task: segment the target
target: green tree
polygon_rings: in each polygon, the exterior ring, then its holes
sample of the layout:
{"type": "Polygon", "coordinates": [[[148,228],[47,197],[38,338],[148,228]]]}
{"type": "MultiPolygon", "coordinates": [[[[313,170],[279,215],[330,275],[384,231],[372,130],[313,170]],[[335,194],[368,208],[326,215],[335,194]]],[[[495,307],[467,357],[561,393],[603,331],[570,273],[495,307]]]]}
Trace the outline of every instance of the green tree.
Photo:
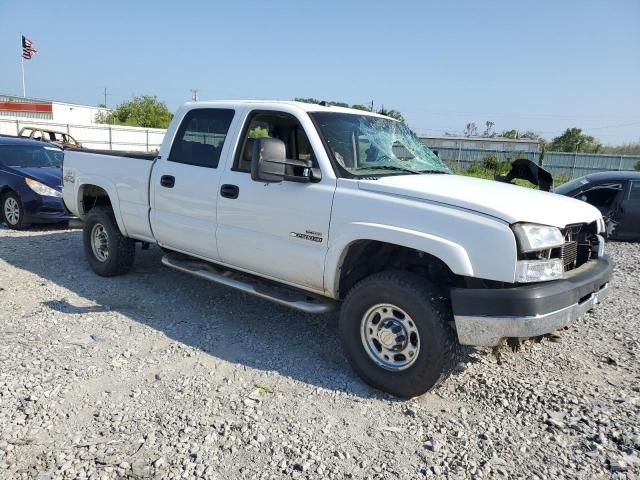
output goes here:
{"type": "Polygon", "coordinates": [[[270,136],[268,131],[265,127],[257,126],[256,125],[249,133],[248,137],[251,138],[266,138],[270,136]]]}
{"type": "Polygon", "coordinates": [[[353,104],[355,105],[351,105],[351,108],[364,111],[371,111],[371,107],[366,105],[358,104],[353,104]]]}
{"type": "MultiPolygon", "coordinates": [[[[314,98],[295,98],[294,101],[302,102],[304,103],[319,104],[324,102],[314,98]]],[[[343,107],[347,108],[350,106],[348,104],[344,102],[328,101],[324,101],[327,105],[334,106],[343,107]]]]}
{"type": "Polygon", "coordinates": [[[108,113],[100,112],[96,117],[96,122],[101,123],[119,125],[136,126],[152,128],[167,128],[173,116],[164,102],[160,101],[154,96],[148,96],[135,96],[129,101],[122,103],[108,113]]]}
{"type": "Polygon", "coordinates": [[[514,129],[510,129],[512,130],[506,130],[502,132],[499,136],[504,138],[513,139],[518,139],[518,131],[514,129]]]}
{"type": "Polygon", "coordinates": [[[608,145],[603,147],[602,153],[618,154],[625,155],[640,155],[640,141],[614,146],[608,145]]]}
{"type": "Polygon", "coordinates": [[[391,109],[385,109],[383,105],[382,105],[380,109],[377,110],[377,113],[383,115],[393,118],[405,124],[405,120],[403,116],[399,111],[391,109]]]}
{"type": "Polygon", "coordinates": [[[515,129],[505,130],[498,136],[500,137],[512,139],[530,139],[539,141],[541,143],[546,143],[546,140],[538,134],[532,131],[527,131],[521,132],[515,129]]]}
{"type": "Polygon", "coordinates": [[[581,129],[573,127],[575,128],[567,128],[563,134],[553,139],[549,148],[551,151],[574,152],[597,153],[601,151],[602,145],[592,136],[583,134],[581,129]]]}
{"type": "MultiPolygon", "coordinates": [[[[391,109],[387,109],[382,105],[379,109],[374,111],[379,114],[391,117],[405,124],[404,116],[399,111],[391,109]]],[[[356,104],[350,105],[344,102],[329,101],[325,101],[326,104],[332,106],[336,106],[349,108],[366,111],[371,111],[371,108],[368,106],[360,104],[356,104]]],[[[319,104],[323,102],[314,98],[309,98],[297,97],[293,100],[304,103],[319,104]]]]}
{"type": "Polygon", "coordinates": [[[638,161],[635,165],[635,167],[634,167],[636,171],[640,171],[640,161],[638,161]]]}

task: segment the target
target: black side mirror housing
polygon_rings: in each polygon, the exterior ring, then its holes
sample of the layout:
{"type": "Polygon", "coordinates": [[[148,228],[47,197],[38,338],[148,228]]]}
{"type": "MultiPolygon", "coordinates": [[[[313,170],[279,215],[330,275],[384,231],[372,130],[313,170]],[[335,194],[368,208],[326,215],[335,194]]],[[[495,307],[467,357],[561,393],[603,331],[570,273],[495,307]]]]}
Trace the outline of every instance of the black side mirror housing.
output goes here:
{"type": "Polygon", "coordinates": [[[251,174],[252,180],[256,181],[272,183],[286,180],[304,183],[320,181],[321,177],[319,169],[313,167],[312,161],[288,159],[286,157],[286,148],[283,140],[272,138],[257,138],[254,143],[252,155],[251,174]],[[297,167],[301,170],[301,175],[291,175],[286,173],[286,166],[297,167]]]}
{"type": "Polygon", "coordinates": [[[286,147],[283,140],[272,138],[257,138],[254,143],[252,155],[251,176],[252,180],[256,181],[271,182],[279,182],[283,180],[285,175],[286,147]]]}

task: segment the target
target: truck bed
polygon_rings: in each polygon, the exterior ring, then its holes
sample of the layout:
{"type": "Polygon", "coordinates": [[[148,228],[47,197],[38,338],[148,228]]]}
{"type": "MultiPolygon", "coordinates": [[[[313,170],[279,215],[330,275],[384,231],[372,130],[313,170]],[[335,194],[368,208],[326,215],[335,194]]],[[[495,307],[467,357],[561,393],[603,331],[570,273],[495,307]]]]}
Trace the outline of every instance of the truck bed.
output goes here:
{"type": "Polygon", "coordinates": [[[65,153],[63,165],[63,198],[68,209],[81,218],[84,214],[83,195],[83,177],[92,178],[90,183],[95,184],[98,178],[100,183],[99,187],[105,190],[109,197],[121,230],[129,237],[150,242],[154,241],[149,222],[149,180],[156,155],[142,152],[123,152],[82,149],[67,149],[65,153]]]}

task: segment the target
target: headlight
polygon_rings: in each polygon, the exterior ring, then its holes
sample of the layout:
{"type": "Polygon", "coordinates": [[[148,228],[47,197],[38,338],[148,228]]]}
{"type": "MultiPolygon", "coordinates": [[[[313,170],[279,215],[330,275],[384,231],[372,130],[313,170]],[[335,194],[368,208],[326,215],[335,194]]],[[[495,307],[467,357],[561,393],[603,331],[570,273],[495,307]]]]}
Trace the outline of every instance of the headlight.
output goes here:
{"type": "Polygon", "coordinates": [[[564,244],[564,238],[559,228],[534,224],[520,223],[513,226],[513,230],[520,244],[521,252],[525,253],[534,251],[560,247],[564,244]]]}
{"type": "Polygon", "coordinates": [[[39,182],[29,178],[25,178],[26,184],[36,193],[40,195],[45,196],[58,197],[58,198],[62,197],[62,194],[56,190],[39,182]]]}
{"type": "Polygon", "coordinates": [[[564,270],[562,259],[550,259],[548,260],[521,260],[517,262],[515,281],[519,283],[539,282],[553,280],[562,278],[564,270]]]}

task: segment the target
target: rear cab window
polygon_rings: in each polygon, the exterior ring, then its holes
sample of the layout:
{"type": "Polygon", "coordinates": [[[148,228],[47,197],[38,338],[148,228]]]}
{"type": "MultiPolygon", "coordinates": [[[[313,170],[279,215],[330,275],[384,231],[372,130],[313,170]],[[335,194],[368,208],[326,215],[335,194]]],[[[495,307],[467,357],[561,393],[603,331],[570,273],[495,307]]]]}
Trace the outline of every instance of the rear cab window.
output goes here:
{"type": "Polygon", "coordinates": [[[176,135],[167,161],[209,168],[218,168],[222,151],[235,111],[231,109],[204,108],[189,111],[184,117],[176,135]]]}

